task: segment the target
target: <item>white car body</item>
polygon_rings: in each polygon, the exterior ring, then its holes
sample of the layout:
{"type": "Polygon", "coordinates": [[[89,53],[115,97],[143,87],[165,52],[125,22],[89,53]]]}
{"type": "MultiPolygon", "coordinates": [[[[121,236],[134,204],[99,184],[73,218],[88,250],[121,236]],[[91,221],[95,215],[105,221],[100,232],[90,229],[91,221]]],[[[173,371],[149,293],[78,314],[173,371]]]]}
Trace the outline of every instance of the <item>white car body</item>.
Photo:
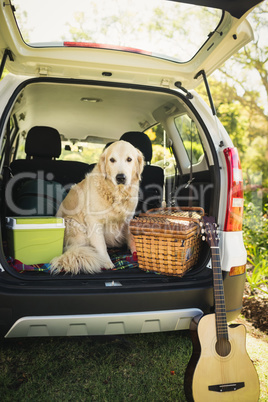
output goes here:
{"type": "MultiPolygon", "coordinates": [[[[0,2],[0,55],[9,73],[0,82],[0,130],[2,186],[8,185],[3,177],[6,163],[5,149],[9,123],[13,121],[10,135],[11,143],[9,161],[14,163],[20,145],[19,138],[24,138],[32,126],[50,126],[58,130],[66,144],[98,142],[104,145],[108,142],[117,140],[125,131],[145,131],[160,123],[167,134],[173,149],[173,156],[178,162],[179,175],[167,180],[167,193],[174,183],[185,190],[191,173],[189,157],[184,142],[174,121],[184,115],[195,125],[203,150],[201,158],[191,166],[198,186],[193,188],[199,192],[196,202],[203,204],[206,214],[214,214],[219,228],[221,265],[223,273],[226,296],[226,307],[228,319],[236,318],[241,308],[247,256],[243,241],[241,224],[232,226],[232,217],[237,213],[242,220],[243,192],[233,193],[235,186],[242,188],[242,175],[232,141],[213,111],[195,90],[201,82],[233,54],[253,39],[253,32],[246,18],[250,10],[242,1],[234,1],[224,13],[219,24],[196,54],[189,61],[180,62],[130,48],[102,45],[98,47],[89,44],[56,42],[31,45],[24,41],[19,30],[11,3],[0,2]],[[231,161],[228,167],[228,154],[231,161]]],[[[214,307],[210,254],[208,249],[197,268],[181,279],[141,274],[126,276],[103,274],[94,278],[85,275],[74,277],[56,277],[25,273],[22,278],[22,274],[11,270],[2,249],[0,257],[0,333],[7,337],[32,336],[70,336],[149,332],[188,329],[192,318],[201,313],[208,314],[214,307]],[[45,307],[44,296],[49,302],[45,307]]],[[[2,198],[3,211],[9,207],[8,203],[2,198]]],[[[225,1],[215,1],[216,5],[224,7],[225,1]]],[[[208,1],[193,2],[193,4],[207,5],[208,1]]],[[[183,195],[180,199],[187,206],[183,195]]],[[[4,227],[1,237],[5,240],[4,227]]],[[[252,1],[251,8],[258,2],[252,1]]]]}

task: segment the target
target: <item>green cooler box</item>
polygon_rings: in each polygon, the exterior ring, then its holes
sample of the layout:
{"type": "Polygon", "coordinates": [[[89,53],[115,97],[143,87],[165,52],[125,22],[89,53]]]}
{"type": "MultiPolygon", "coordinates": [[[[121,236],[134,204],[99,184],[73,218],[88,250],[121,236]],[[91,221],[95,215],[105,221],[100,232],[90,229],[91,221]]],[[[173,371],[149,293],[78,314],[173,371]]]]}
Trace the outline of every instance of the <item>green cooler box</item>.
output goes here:
{"type": "Polygon", "coordinates": [[[7,235],[8,247],[9,255],[25,264],[29,265],[45,263],[49,263],[54,257],[62,254],[63,250],[64,230],[65,226],[63,218],[46,216],[44,217],[6,217],[7,235]]]}

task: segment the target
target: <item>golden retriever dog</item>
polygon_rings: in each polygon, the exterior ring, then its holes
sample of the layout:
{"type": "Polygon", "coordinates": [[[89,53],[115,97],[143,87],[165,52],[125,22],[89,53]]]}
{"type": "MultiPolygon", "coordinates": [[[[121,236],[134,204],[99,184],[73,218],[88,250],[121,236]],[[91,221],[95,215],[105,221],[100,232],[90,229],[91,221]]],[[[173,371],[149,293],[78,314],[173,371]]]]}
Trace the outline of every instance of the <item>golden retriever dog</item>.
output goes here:
{"type": "Polygon", "coordinates": [[[101,268],[110,269],[114,267],[107,251],[107,247],[115,247],[127,244],[132,253],[136,250],[129,231],[129,222],[133,217],[138,200],[139,184],[144,164],[143,154],[128,142],[120,140],[113,143],[105,149],[91,173],[87,174],[84,180],[72,187],[60,206],[57,215],[65,218],[64,253],[51,261],[51,273],[58,273],[63,270],[67,273],[77,274],[81,272],[93,274],[101,272],[101,268]]]}

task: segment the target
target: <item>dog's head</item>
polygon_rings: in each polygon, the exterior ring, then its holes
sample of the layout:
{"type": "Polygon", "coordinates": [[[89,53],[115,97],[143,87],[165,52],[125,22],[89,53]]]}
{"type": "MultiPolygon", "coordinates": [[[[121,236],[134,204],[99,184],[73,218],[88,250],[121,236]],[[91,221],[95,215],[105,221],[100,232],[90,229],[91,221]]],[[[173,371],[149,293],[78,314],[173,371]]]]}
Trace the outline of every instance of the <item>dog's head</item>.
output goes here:
{"type": "Polygon", "coordinates": [[[128,142],[120,140],[113,143],[107,148],[105,150],[101,156],[99,162],[99,167],[101,172],[105,177],[107,179],[111,180],[114,185],[124,185],[128,186],[140,180],[144,165],[144,161],[143,154],[136,148],[128,142]]]}

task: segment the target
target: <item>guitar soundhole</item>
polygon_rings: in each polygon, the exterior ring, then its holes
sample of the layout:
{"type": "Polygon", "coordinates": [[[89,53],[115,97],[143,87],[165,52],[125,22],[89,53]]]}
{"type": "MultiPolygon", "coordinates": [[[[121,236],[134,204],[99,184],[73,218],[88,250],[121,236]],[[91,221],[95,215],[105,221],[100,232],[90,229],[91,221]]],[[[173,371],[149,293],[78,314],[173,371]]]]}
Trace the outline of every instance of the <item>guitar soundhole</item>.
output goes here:
{"type": "Polygon", "coordinates": [[[216,346],[215,346],[217,354],[222,357],[224,357],[228,356],[231,350],[231,345],[228,339],[220,339],[216,342],[216,346]]]}

